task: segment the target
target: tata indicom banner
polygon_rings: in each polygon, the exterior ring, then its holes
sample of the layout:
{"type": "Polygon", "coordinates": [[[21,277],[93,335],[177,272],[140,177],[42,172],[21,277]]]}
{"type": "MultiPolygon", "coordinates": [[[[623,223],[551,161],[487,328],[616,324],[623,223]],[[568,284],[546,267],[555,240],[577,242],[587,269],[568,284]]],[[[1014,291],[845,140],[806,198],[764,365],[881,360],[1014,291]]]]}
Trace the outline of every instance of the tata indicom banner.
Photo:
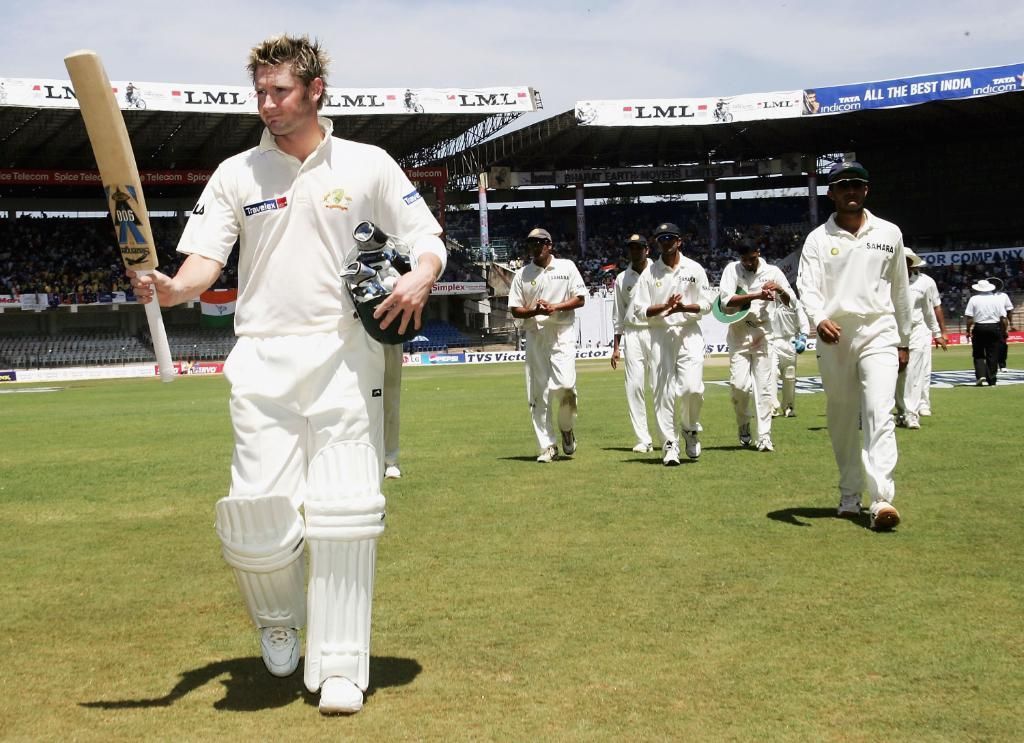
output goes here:
{"type": "Polygon", "coordinates": [[[866,109],[889,108],[920,104],[935,101],[987,96],[1024,90],[1024,62],[1011,65],[940,73],[889,80],[846,85],[804,89],[801,111],[803,115],[834,114],[866,109]]]}
{"type": "MultiPolygon", "coordinates": [[[[542,108],[538,94],[527,85],[480,88],[329,88],[322,112],[328,116],[380,114],[487,114],[511,112],[532,112],[542,108]]],[[[256,113],[255,90],[250,86],[122,81],[111,82],[116,99],[124,110],[195,111],[217,113],[256,113]]],[[[71,82],[67,80],[0,78],[0,106],[21,106],[37,108],[79,108],[71,82]]]]}

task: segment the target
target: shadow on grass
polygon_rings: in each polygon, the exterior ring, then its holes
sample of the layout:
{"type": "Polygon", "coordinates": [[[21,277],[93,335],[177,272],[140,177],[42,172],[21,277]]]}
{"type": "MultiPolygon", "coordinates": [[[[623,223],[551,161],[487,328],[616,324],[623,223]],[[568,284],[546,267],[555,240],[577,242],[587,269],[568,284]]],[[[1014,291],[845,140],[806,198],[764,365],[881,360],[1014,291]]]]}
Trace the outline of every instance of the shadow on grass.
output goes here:
{"type": "MultiPolygon", "coordinates": [[[[182,673],[181,679],[165,696],[154,698],[80,702],[80,707],[106,709],[126,709],[167,707],[219,677],[228,676],[220,681],[225,688],[225,696],[213,704],[214,709],[236,711],[255,711],[286,706],[301,698],[307,704],[315,706],[318,702],[317,695],[311,694],[304,687],[301,668],[287,678],[275,678],[269,675],[260,657],[250,657],[221,661],[182,673]]],[[[417,661],[405,658],[385,657],[370,657],[370,685],[366,693],[368,699],[377,689],[410,684],[423,669],[417,661]]]]}
{"type": "MultiPolygon", "coordinates": [[[[774,511],[765,514],[769,519],[796,526],[808,527],[812,525],[800,519],[823,519],[838,520],[835,507],[824,508],[796,507],[774,511]]],[[[870,529],[870,515],[868,511],[862,511],[856,518],[843,518],[842,520],[866,529],[870,529]]]]}

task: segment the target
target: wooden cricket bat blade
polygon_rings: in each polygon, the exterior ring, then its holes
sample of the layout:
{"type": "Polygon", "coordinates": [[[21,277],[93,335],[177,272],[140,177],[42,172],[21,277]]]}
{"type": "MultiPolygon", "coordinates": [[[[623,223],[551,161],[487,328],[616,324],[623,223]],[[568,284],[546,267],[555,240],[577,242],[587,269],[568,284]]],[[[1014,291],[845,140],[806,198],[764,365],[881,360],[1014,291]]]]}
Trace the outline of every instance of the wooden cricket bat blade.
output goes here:
{"type": "MultiPolygon", "coordinates": [[[[140,178],[127,129],[107,74],[98,55],[92,50],[79,50],[66,56],[65,61],[97,164],[113,223],[123,263],[128,268],[143,274],[157,269],[158,259],[140,178]]],[[[158,305],[152,309],[147,306],[146,314],[162,381],[172,381],[176,375],[158,305]]]]}

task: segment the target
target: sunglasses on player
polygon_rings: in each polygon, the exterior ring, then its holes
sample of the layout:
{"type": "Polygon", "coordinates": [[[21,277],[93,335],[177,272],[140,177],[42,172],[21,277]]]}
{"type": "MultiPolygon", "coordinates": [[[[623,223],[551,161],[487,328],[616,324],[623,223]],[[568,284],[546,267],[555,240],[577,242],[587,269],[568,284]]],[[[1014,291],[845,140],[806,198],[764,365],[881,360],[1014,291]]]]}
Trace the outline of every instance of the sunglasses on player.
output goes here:
{"type": "Polygon", "coordinates": [[[549,240],[541,238],[529,238],[526,242],[528,246],[539,246],[547,244],[551,244],[549,240]]]}
{"type": "Polygon", "coordinates": [[[656,237],[657,242],[669,243],[674,241],[680,239],[679,235],[668,234],[664,234],[656,237]]]}
{"type": "Polygon", "coordinates": [[[839,188],[849,188],[858,189],[867,186],[868,182],[865,180],[856,178],[844,179],[834,181],[830,183],[830,187],[839,188]]]}

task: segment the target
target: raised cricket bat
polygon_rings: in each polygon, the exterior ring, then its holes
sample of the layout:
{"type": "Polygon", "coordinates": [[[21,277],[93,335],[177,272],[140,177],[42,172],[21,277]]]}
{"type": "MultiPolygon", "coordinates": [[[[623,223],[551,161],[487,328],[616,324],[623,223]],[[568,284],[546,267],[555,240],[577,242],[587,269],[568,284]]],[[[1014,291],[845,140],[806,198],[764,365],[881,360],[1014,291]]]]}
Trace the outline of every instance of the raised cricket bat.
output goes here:
{"type": "MultiPolygon", "coordinates": [[[[158,259],[140,178],[127,130],[108,77],[97,54],[89,50],[79,50],[66,56],[65,60],[97,164],[124,265],[142,276],[158,267],[158,259]]],[[[172,363],[170,351],[158,301],[155,299],[144,306],[162,381],[170,383],[177,375],[172,363]]]]}

